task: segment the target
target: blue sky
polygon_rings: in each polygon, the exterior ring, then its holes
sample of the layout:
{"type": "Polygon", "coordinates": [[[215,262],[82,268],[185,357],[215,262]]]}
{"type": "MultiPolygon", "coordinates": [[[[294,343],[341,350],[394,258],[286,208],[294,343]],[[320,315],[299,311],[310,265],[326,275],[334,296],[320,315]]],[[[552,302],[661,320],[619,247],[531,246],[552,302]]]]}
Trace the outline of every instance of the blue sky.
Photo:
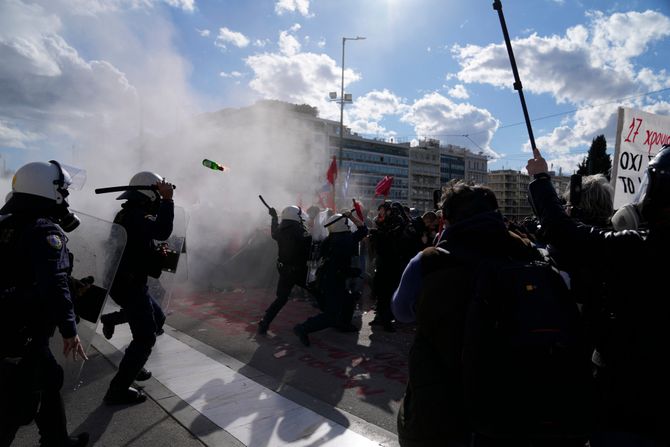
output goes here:
{"type": "MultiPolygon", "coordinates": [[[[342,37],[365,36],[365,41],[346,41],[345,83],[355,102],[345,108],[345,124],[363,135],[407,141],[429,136],[491,155],[490,169],[524,169],[529,144],[518,95],[512,88],[513,78],[498,19],[491,0],[48,0],[0,0],[0,150],[12,166],[30,159],[44,159],[60,153],[71,157],[117,135],[136,136],[139,122],[154,134],[166,134],[184,118],[199,112],[249,105],[262,97],[318,106],[321,116],[339,120],[339,105],[328,101],[328,92],[340,90],[342,37]]],[[[670,2],[663,0],[609,1],[590,0],[503,0],[503,7],[538,145],[555,168],[571,171],[585,154],[592,138],[604,133],[611,153],[614,146],[617,107],[623,105],[670,116],[670,2]]]]}

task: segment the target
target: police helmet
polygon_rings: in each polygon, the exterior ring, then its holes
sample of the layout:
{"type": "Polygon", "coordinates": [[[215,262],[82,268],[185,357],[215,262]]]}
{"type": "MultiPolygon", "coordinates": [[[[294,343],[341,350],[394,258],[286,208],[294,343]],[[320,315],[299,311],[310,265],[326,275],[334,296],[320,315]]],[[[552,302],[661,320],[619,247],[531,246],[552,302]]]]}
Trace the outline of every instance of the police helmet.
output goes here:
{"type": "Polygon", "coordinates": [[[294,221],[302,223],[309,217],[306,214],[299,206],[292,205],[284,208],[281,213],[281,217],[282,221],[294,221]]]}
{"type": "MultiPolygon", "coordinates": [[[[156,190],[147,188],[140,190],[126,191],[116,198],[119,200],[131,200],[144,201],[148,200],[153,202],[160,200],[160,196],[156,190]]],[[[156,173],[149,171],[143,171],[136,174],[130,179],[129,186],[152,186],[156,183],[165,180],[161,176],[156,173]]]]}
{"type": "Polygon", "coordinates": [[[52,160],[47,163],[43,162],[31,162],[18,169],[12,180],[12,191],[6,198],[6,205],[2,209],[11,209],[18,206],[26,206],[45,210],[58,223],[65,232],[71,232],[79,226],[80,220],[76,215],[68,210],[69,205],[66,199],[69,194],[68,188],[72,185],[72,177],[57,161],[52,160]]]}
{"type": "Polygon", "coordinates": [[[52,160],[48,162],[32,162],[25,165],[18,169],[15,174],[12,181],[12,193],[28,194],[52,200],[59,205],[63,204],[67,205],[66,197],[69,195],[68,188],[72,182],[70,175],[66,170],[62,168],[59,162],[52,160]]]}
{"type": "Polygon", "coordinates": [[[350,220],[346,217],[339,213],[337,213],[327,219],[326,223],[324,225],[328,229],[329,233],[336,233],[349,232],[351,231],[350,220]]]}

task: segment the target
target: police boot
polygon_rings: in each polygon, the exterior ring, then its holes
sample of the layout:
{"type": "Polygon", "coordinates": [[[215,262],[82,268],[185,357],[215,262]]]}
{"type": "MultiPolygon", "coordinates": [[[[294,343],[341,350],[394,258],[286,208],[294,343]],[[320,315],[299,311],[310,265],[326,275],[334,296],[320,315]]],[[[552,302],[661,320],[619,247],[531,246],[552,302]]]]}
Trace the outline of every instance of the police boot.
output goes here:
{"type": "Polygon", "coordinates": [[[148,380],[152,377],[152,373],[146,369],[142,368],[135,378],[136,381],[144,381],[148,380]]]}
{"type": "Polygon", "coordinates": [[[76,436],[70,436],[68,440],[64,445],[67,447],[83,447],[89,444],[89,433],[83,432],[76,436]]]}
{"type": "Polygon", "coordinates": [[[264,320],[261,320],[258,324],[257,333],[260,335],[266,335],[268,330],[269,326],[264,320]]]}
{"type": "Polygon", "coordinates": [[[294,334],[298,337],[300,341],[304,346],[309,347],[310,345],[310,341],[307,333],[304,328],[301,324],[297,324],[299,325],[294,326],[293,330],[294,334]]]}
{"type": "Polygon", "coordinates": [[[100,320],[103,326],[102,325],[102,330],[104,337],[108,340],[110,340],[113,336],[115,330],[115,326],[113,322],[110,322],[106,315],[103,315],[100,320]]]}
{"type": "Polygon", "coordinates": [[[78,435],[74,436],[69,436],[65,441],[53,443],[47,442],[46,443],[40,442],[40,447],[83,447],[89,444],[89,433],[83,432],[78,435]]]}
{"type": "Polygon", "coordinates": [[[138,404],[146,401],[147,397],[142,390],[134,389],[136,388],[129,387],[128,389],[122,390],[108,390],[103,400],[108,405],[120,405],[124,404],[129,405],[138,404]]]}

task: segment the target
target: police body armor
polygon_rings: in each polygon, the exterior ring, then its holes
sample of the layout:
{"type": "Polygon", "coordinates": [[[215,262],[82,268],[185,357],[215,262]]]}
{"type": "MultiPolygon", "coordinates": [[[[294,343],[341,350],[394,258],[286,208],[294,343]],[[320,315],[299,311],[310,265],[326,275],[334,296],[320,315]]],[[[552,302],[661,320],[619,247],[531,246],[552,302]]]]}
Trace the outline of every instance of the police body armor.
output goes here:
{"type": "Polygon", "coordinates": [[[21,219],[10,215],[2,215],[0,219],[0,264],[0,360],[15,361],[20,358],[31,339],[28,324],[28,312],[30,308],[30,298],[22,293],[23,286],[29,286],[29,278],[22,278],[19,260],[18,246],[21,236],[27,223],[25,219],[21,219]]]}

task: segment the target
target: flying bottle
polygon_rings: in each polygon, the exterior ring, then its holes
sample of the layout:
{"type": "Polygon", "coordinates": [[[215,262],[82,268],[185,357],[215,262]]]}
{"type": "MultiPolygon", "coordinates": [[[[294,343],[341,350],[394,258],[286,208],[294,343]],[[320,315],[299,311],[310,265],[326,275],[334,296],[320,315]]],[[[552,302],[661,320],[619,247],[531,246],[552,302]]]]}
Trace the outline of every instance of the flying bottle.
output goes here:
{"type": "Polygon", "coordinates": [[[223,171],[228,170],[228,168],[218,163],[208,159],[204,159],[202,162],[202,165],[210,169],[215,170],[223,171]]]}

